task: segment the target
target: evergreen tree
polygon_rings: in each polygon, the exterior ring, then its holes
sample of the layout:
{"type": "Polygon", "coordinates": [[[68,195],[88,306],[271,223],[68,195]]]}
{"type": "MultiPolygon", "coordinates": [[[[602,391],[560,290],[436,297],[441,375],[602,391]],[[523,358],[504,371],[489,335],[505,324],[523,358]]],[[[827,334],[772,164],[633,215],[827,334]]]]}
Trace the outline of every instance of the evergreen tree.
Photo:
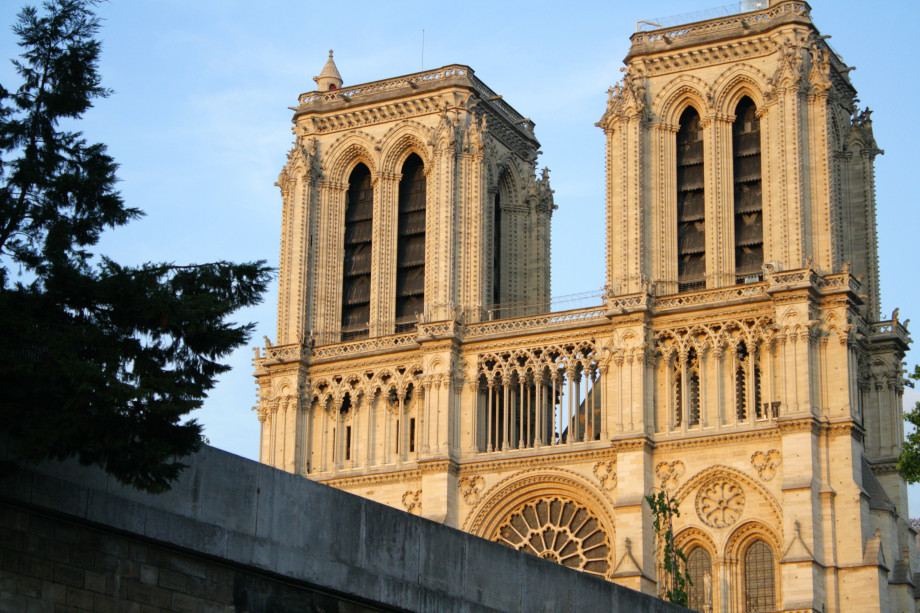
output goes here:
{"type": "Polygon", "coordinates": [[[91,252],[102,231],[124,225],[143,213],[126,205],[115,188],[117,166],[102,144],[88,144],[79,132],[63,130],[109,92],[102,86],[97,67],[100,49],[92,0],[49,0],[42,10],[23,8],[13,29],[23,51],[14,65],[23,83],[13,92],[0,85],[0,432],[8,434],[15,457],[28,461],[77,457],[82,464],[98,464],[119,480],[150,492],[166,490],[184,466],[180,460],[201,445],[201,425],[182,417],[198,407],[219,374],[230,368],[219,361],[247,340],[253,326],[228,322],[233,311],[259,302],[272,273],[263,262],[236,264],[224,262],[187,266],[156,262],[128,268],[91,252]]]}
{"type": "MultiPolygon", "coordinates": [[[[903,418],[914,428],[907,433],[898,460],[898,468],[901,474],[907,482],[912,484],[920,482],[920,402],[916,402],[913,408],[905,412],[903,418]]],[[[914,371],[908,373],[905,383],[908,387],[915,388],[915,382],[920,380],[920,365],[914,365],[914,371]]]]}

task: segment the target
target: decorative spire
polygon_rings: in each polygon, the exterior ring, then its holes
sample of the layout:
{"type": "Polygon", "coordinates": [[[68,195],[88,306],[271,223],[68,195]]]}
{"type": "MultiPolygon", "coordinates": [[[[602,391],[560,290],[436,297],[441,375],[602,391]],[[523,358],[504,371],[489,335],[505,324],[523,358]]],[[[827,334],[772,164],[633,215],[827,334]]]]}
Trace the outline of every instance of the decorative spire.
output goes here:
{"type": "Polygon", "coordinates": [[[312,77],[317,84],[319,91],[327,91],[337,89],[341,87],[343,81],[333,59],[333,50],[330,50],[328,59],[319,76],[312,77]]]}

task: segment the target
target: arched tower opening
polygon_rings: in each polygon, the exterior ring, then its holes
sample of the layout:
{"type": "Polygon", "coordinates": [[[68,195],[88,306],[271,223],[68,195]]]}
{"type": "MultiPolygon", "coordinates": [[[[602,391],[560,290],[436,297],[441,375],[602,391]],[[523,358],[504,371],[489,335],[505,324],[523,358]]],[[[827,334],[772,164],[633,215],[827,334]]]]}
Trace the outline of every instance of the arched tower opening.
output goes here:
{"type": "Polygon", "coordinates": [[[760,133],[760,124],[754,103],[749,97],[745,96],[738,103],[732,128],[734,197],[735,271],[737,283],[755,282],[760,280],[764,257],[761,154],[760,133]]]}
{"type": "Polygon", "coordinates": [[[366,165],[359,163],[352,171],[349,177],[345,205],[345,216],[341,320],[342,340],[347,340],[367,336],[370,316],[370,302],[373,207],[373,189],[370,172],[366,165]]]}
{"type": "Polygon", "coordinates": [[[395,307],[396,331],[400,332],[414,325],[424,310],[425,272],[426,180],[423,163],[420,157],[413,153],[407,158],[402,168],[402,177],[399,184],[395,307]]]}
{"type": "Polygon", "coordinates": [[[704,165],[703,135],[698,111],[690,105],[682,114],[679,121],[679,129],[676,138],[677,186],[677,223],[678,289],[682,292],[705,288],[706,259],[704,165]]]}

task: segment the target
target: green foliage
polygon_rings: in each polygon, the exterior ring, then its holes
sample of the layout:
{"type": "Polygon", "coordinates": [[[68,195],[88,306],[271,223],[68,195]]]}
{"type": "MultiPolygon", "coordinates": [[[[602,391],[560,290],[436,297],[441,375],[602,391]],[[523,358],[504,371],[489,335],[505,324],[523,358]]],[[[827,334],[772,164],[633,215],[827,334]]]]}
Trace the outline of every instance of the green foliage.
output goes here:
{"type": "MultiPolygon", "coordinates": [[[[916,402],[914,408],[904,413],[904,419],[914,427],[913,431],[907,434],[898,461],[898,470],[908,483],[920,483],[920,402],[916,402]]],[[[920,381],[920,365],[915,365],[913,373],[909,373],[905,383],[908,387],[914,387],[916,381],[920,381]]]]}
{"type": "Polygon", "coordinates": [[[672,523],[672,518],[680,515],[677,502],[669,497],[666,491],[661,490],[645,497],[653,513],[653,527],[656,537],[656,548],[658,553],[659,571],[658,583],[659,587],[659,597],[672,603],[688,607],[689,598],[686,588],[692,584],[689,573],[686,569],[686,555],[674,546],[674,537],[672,523]]]}
{"type": "Polygon", "coordinates": [[[152,492],[166,490],[184,466],[180,460],[201,445],[201,425],[182,416],[199,407],[219,374],[230,368],[219,361],[246,341],[253,327],[226,321],[237,309],[258,303],[272,274],[263,262],[240,264],[221,262],[189,266],[150,263],[137,267],[125,267],[90,252],[104,230],[121,226],[143,214],[126,206],[115,187],[117,166],[102,144],[88,144],[79,132],[63,130],[92,106],[94,100],[108,95],[97,70],[101,43],[94,38],[99,28],[90,0],[50,0],[41,11],[23,8],[13,29],[23,51],[14,65],[22,82],[14,93],[0,86],[0,406],[0,432],[10,436],[18,459],[32,461],[77,457],[82,464],[98,464],[121,481],[152,492]]]}

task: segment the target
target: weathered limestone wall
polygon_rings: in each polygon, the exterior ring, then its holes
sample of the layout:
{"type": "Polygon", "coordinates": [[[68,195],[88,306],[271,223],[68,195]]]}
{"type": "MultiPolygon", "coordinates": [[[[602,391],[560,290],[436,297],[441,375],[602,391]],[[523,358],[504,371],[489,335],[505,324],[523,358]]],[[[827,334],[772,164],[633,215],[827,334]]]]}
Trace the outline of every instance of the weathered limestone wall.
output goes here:
{"type": "MultiPolygon", "coordinates": [[[[630,590],[335,489],[211,448],[193,456],[180,481],[166,494],[151,497],[120,485],[101,471],[72,462],[29,467],[0,480],[0,610],[39,611],[66,604],[73,611],[134,610],[131,603],[144,603],[150,611],[329,611],[552,611],[575,610],[666,612],[685,610],[630,590]]],[[[0,461],[8,457],[6,444],[0,441],[0,461]]]]}

